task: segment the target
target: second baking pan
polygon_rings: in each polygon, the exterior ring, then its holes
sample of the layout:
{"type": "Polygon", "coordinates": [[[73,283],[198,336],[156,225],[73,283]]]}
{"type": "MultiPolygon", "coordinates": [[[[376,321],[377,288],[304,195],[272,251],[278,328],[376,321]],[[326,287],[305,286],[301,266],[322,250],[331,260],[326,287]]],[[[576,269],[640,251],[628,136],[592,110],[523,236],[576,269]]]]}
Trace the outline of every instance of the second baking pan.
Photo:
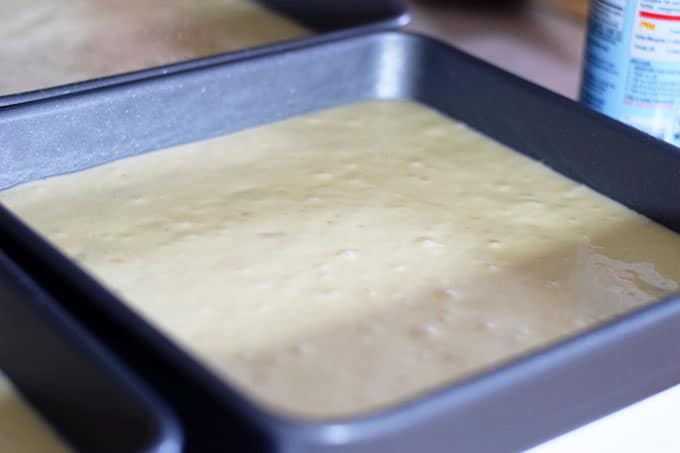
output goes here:
{"type": "MultiPolygon", "coordinates": [[[[174,415],[154,393],[127,370],[90,336],[0,250],[0,367],[23,395],[69,444],[78,451],[97,452],[120,452],[179,453],[182,449],[182,434],[174,415]]],[[[16,449],[57,448],[56,442],[42,443],[38,440],[32,445],[29,431],[22,440],[0,438],[0,444],[12,451],[16,449]]],[[[3,408],[3,415],[7,417],[18,416],[19,412],[3,408]]],[[[12,435],[11,428],[3,427],[3,435],[12,435]]],[[[24,424],[20,429],[32,429],[24,424]]]]}
{"type": "Polygon", "coordinates": [[[28,0],[4,2],[0,9],[0,58],[3,62],[3,71],[0,75],[0,106],[20,103],[181,70],[291,46],[364,31],[396,28],[408,22],[408,14],[397,0],[355,0],[338,2],[303,0],[215,0],[197,2],[184,0],[103,0],[96,2],[69,0],[51,2],[28,0]]]}
{"type": "MultiPolygon", "coordinates": [[[[402,33],[381,33],[361,36],[195,70],[0,111],[0,188],[82,169],[132,155],[233,132],[301,114],[367,99],[408,99],[433,107],[597,190],[679,232],[680,218],[678,214],[680,155],[676,149],[430,39],[402,33]]],[[[5,210],[0,210],[0,244],[27,272],[161,392],[181,417],[189,446],[199,451],[222,451],[227,447],[246,451],[323,452],[454,451],[497,452],[523,449],[590,421],[680,381],[680,298],[671,298],[560,343],[380,413],[349,419],[313,422],[277,416],[252,404],[139,318],[120,301],[5,210]]]]}

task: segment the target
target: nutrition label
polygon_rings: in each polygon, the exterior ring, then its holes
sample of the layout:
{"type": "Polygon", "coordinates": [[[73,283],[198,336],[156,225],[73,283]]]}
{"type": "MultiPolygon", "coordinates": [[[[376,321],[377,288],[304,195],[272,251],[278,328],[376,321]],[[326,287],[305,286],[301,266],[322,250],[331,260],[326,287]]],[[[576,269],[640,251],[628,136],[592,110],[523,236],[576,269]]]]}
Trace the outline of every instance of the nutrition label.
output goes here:
{"type": "Polygon", "coordinates": [[[668,62],[680,62],[680,0],[646,0],[638,1],[634,31],[631,42],[631,57],[636,58],[668,62]]]}
{"type": "Polygon", "coordinates": [[[628,103],[634,102],[667,105],[669,109],[673,105],[675,97],[680,93],[680,67],[657,67],[648,61],[640,61],[632,60],[629,70],[629,76],[627,81],[625,102],[628,103]]]}
{"type": "Polygon", "coordinates": [[[680,144],[680,118],[679,114],[680,98],[680,0],[592,0],[582,93],[582,101],[593,108],[629,124],[661,139],[680,144]]]}

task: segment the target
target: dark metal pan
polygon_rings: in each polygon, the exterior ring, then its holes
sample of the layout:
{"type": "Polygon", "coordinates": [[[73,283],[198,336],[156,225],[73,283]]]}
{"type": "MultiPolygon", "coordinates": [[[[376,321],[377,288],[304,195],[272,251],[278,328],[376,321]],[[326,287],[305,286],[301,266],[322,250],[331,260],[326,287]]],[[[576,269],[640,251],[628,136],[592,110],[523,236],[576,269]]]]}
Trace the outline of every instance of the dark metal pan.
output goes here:
{"type": "Polygon", "coordinates": [[[84,331],[50,296],[40,289],[0,250],[0,311],[0,366],[17,388],[70,444],[79,451],[102,452],[139,451],[161,453],[182,452],[182,435],[175,417],[150,389],[131,374],[101,345],[84,331]]]}
{"type": "MultiPolygon", "coordinates": [[[[48,176],[77,170],[148,151],[229,133],[305,113],[366,99],[409,99],[433,107],[595,189],[674,230],[680,232],[679,150],[431,39],[403,33],[389,32],[363,35],[224,64],[219,64],[0,111],[0,188],[48,176]]],[[[89,327],[169,400],[182,420],[189,446],[199,451],[223,451],[225,446],[242,451],[321,452],[461,451],[500,452],[523,449],[581,425],[670,386],[680,382],[680,298],[670,298],[562,342],[431,393],[418,400],[360,418],[325,422],[310,422],[277,416],[255,406],[152,328],[75,265],[6,211],[0,209],[0,245],[33,279],[89,327]]]]}
{"type": "MultiPolygon", "coordinates": [[[[232,26],[245,27],[240,21],[248,21],[250,17],[219,19],[229,13],[230,3],[225,1],[222,10],[218,9],[219,3],[194,3],[190,8],[179,0],[167,3],[145,0],[128,5],[130,12],[116,22],[113,18],[120,16],[121,4],[113,8],[116,2],[101,2],[88,8],[100,7],[102,11],[90,12],[90,21],[96,20],[100,27],[110,27],[109,33],[111,39],[103,39],[103,32],[89,29],[86,20],[78,20],[76,12],[71,19],[61,18],[62,12],[49,9],[51,15],[47,21],[36,23],[21,36],[9,38],[16,40],[15,46],[23,46],[20,60],[29,68],[12,65],[14,60],[8,57],[4,60],[9,66],[0,80],[0,106],[17,104],[180,71],[197,68],[299,46],[368,31],[386,30],[408,24],[409,16],[403,5],[397,0],[346,0],[341,2],[300,0],[251,0],[261,6],[309,30],[311,34],[304,36],[281,37],[277,42],[268,38],[271,31],[265,30],[255,46],[230,44],[229,39],[238,39],[238,32],[230,32],[232,26]],[[32,47],[31,34],[40,32],[60,20],[71,20],[70,25],[45,46],[78,47],[65,36],[93,34],[86,43],[80,43],[82,63],[66,61],[60,62],[57,71],[77,65],[67,83],[65,75],[49,76],[50,87],[42,81],[30,82],[32,73],[39,68],[42,75],[51,68],[49,63],[31,60],[30,55],[39,50],[32,47]],[[158,50],[152,40],[161,40],[165,37],[153,28],[161,28],[157,23],[144,23],[151,11],[164,10],[177,15],[175,35],[190,35],[200,42],[205,41],[205,49],[193,42],[177,42],[176,46],[196,49],[158,50]],[[97,53],[117,55],[117,60],[103,64],[106,69],[89,68],[99,57],[97,53]],[[31,87],[8,92],[1,81],[19,77],[21,87],[31,87]],[[197,15],[205,9],[196,24],[186,25],[190,11],[197,15]],[[122,54],[119,48],[123,44],[130,46],[122,54]],[[148,41],[151,48],[147,51],[141,50],[148,41]],[[137,61],[147,54],[144,65],[137,61]],[[89,80],[79,74],[90,74],[89,80]],[[115,42],[116,31],[119,42],[115,42]],[[133,58],[129,54],[139,55],[133,58]]],[[[36,3],[41,9],[31,11],[29,2],[7,16],[18,14],[15,21],[23,21],[29,16],[44,14],[46,6],[36,3]]],[[[266,27],[274,25],[254,23],[252,34],[257,37],[257,27],[266,27]]],[[[59,54],[55,49],[56,55],[45,59],[50,62],[59,54]]]]}

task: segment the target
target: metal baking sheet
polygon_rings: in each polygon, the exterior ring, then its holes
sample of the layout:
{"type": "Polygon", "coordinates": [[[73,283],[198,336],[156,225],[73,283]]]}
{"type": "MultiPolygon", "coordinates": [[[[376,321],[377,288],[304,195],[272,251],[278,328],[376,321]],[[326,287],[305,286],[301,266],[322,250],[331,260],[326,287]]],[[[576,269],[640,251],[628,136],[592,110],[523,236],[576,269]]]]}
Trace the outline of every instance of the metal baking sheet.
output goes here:
{"type": "Polygon", "coordinates": [[[72,447],[79,451],[106,452],[141,451],[159,453],[179,453],[182,449],[182,434],[175,417],[150,389],[133,376],[43,291],[38,287],[0,250],[0,356],[0,365],[14,385],[72,447]]]}
{"type": "Polygon", "coordinates": [[[396,0],[344,0],[340,2],[305,0],[124,0],[98,0],[94,2],[79,0],[9,0],[0,5],[0,59],[3,63],[3,70],[0,74],[0,106],[14,104],[93,88],[255,55],[263,52],[365,31],[395,28],[407,23],[409,18],[403,6],[396,0]]]}
{"type": "MultiPolygon", "coordinates": [[[[0,110],[0,188],[35,179],[78,170],[125,157],[209,137],[226,134],[300,114],[367,99],[405,99],[420,102],[461,121],[652,218],[674,230],[680,232],[680,150],[431,39],[405,33],[385,32],[352,37],[236,62],[232,62],[42,102],[0,110]]],[[[168,340],[8,212],[0,208],[0,246],[40,284],[89,327],[121,357],[166,397],[182,420],[188,446],[199,451],[221,451],[227,446],[245,451],[310,452],[474,451],[499,452],[522,450],[680,382],[680,298],[674,296],[592,330],[380,413],[332,422],[311,422],[277,416],[258,408],[168,340]]]]}

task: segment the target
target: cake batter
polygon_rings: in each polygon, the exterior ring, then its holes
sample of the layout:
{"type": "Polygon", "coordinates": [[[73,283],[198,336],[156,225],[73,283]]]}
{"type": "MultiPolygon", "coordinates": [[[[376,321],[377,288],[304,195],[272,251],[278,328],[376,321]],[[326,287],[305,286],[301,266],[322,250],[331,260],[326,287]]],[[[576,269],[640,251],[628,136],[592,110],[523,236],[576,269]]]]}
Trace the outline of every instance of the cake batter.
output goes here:
{"type": "Polygon", "coordinates": [[[337,108],[199,143],[142,155],[73,174],[25,184],[0,193],[0,200],[72,257],[143,315],[235,385],[266,406],[297,416],[320,418],[355,415],[401,401],[495,365],[653,301],[679,288],[680,237],[671,231],[440,114],[411,102],[374,101],[337,108]]]}
{"type": "Polygon", "coordinates": [[[39,453],[64,453],[71,451],[49,426],[41,419],[19,395],[6,377],[0,372],[0,452],[39,453]]]}

